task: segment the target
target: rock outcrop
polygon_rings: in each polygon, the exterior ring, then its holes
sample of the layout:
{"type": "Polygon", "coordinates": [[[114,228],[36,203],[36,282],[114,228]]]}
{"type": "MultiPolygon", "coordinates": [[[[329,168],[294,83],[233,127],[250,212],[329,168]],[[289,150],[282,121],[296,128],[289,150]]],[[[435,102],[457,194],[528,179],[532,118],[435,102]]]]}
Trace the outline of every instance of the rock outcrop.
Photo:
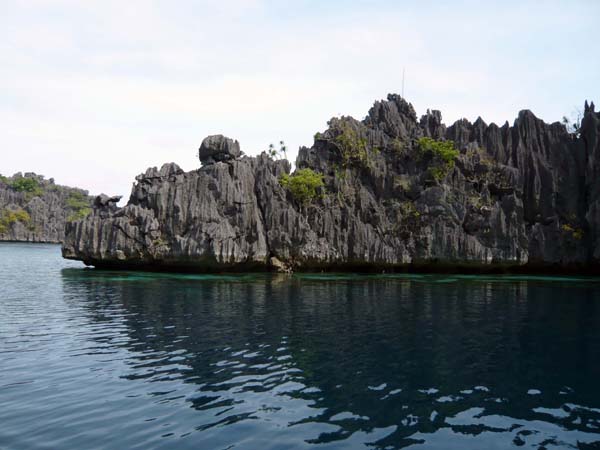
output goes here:
{"type": "Polygon", "coordinates": [[[59,243],[63,241],[65,225],[68,221],[81,219],[90,212],[93,198],[89,196],[87,191],[55,184],[53,178],[46,180],[44,176],[33,173],[18,173],[10,177],[0,176],[0,241],[13,241],[36,242],[59,243]]]}
{"type": "Polygon", "coordinates": [[[240,147],[238,141],[234,141],[221,135],[213,135],[215,136],[210,136],[204,139],[199,150],[199,158],[202,164],[211,164],[217,162],[223,162],[235,159],[241,156],[240,147]]]}
{"type": "Polygon", "coordinates": [[[137,176],[128,204],[121,209],[101,202],[86,219],[67,224],[63,255],[99,267],[205,271],[218,270],[480,270],[488,269],[597,272],[600,265],[600,114],[586,103],[581,127],[575,134],[559,123],[546,124],[529,111],[521,111],[512,126],[487,124],[480,118],[473,123],[463,119],[446,128],[438,111],[429,111],[419,119],[410,103],[392,94],[384,101],[377,101],[362,122],[349,117],[332,118],[326,131],[316,134],[312,148],[301,147],[296,163],[297,173],[307,168],[322,176],[323,185],[311,201],[299,201],[287,182],[291,168],[287,160],[273,160],[264,153],[257,157],[242,156],[237,142],[219,135],[206,138],[200,149],[201,168],[187,173],[172,163],[137,176]]]}

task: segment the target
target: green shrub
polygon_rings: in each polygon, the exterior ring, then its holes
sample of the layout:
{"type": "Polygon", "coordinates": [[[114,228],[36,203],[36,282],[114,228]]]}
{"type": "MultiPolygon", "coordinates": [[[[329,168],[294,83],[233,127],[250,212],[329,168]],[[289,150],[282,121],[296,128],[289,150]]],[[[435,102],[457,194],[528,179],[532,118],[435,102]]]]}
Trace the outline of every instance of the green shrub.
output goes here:
{"type": "Polygon", "coordinates": [[[439,159],[446,163],[454,163],[454,159],[459,156],[459,151],[454,146],[454,142],[450,140],[437,140],[427,137],[423,137],[418,140],[418,145],[421,152],[426,153],[428,152],[433,154],[434,158],[439,159]]]}
{"type": "Polygon", "coordinates": [[[405,152],[406,148],[406,146],[401,139],[397,138],[394,138],[391,144],[392,151],[393,150],[395,154],[401,155],[405,152]]]}
{"type": "Polygon", "coordinates": [[[68,208],[75,209],[89,208],[90,202],[88,198],[83,194],[77,191],[72,191],[69,195],[68,199],[66,201],[66,205],[68,208]]]}
{"type": "Polygon", "coordinates": [[[355,164],[364,165],[368,164],[368,153],[367,140],[358,133],[350,124],[348,120],[342,119],[331,120],[331,128],[338,132],[337,134],[333,139],[341,153],[343,165],[355,164]]]}
{"type": "Polygon", "coordinates": [[[32,178],[19,177],[12,181],[11,186],[15,191],[28,193],[32,196],[41,195],[43,191],[39,183],[36,179],[32,178]]]}
{"type": "Polygon", "coordinates": [[[437,181],[439,181],[443,180],[449,171],[453,166],[449,167],[445,166],[433,166],[428,168],[428,172],[431,177],[437,181]]]}
{"type": "Polygon", "coordinates": [[[419,149],[422,155],[431,155],[431,165],[428,170],[429,174],[437,181],[441,181],[455,165],[455,158],[459,156],[459,152],[454,146],[454,142],[450,140],[437,140],[427,137],[422,137],[417,141],[419,149]]]}
{"type": "Polygon", "coordinates": [[[82,193],[77,191],[72,191],[66,201],[66,206],[71,212],[67,217],[67,221],[70,222],[80,220],[86,217],[91,211],[90,202],[88,198],[82,193]]]}
{"type": "Polygon", "coordinates": [[[404,218],[409,218],[418,219],[420,216],[420,214],[416,208],[413,202],[404,202],[400,204],[400,210],[404,218]]]}
{"type": "Polygon", "coordinates": [[[409,179],[404,177],[398,177],[394,179],[394,188],[399,189],[406,192],[411,190],[411,184],[409,179]]]}
{"type": "Polygon", "coordinates": [[[422,228],[423,218],[420,213],[416,208],[413,202],[409,201],[399,203],[399,211],[401,216],[396,228],[402,238],[407,239],[422,228]]]}
{"type": "Polygon", "coordinates": [[[317,195],[317,190],[324,186],[323,177],[319,174],[308,168],[297,170],[293,175],[284,174],[280,177],[280,185],[289,190],[295,200],[302,204],[310,203],[317,195]]]}
{"type": "Polygon", "coordinates": [[[0,214],[0,234],[7,232],[10,227],[13,223],[20,222],[27,225],[31,222],[31,217],[25,210],[21,209],[16,210],[4,209],[0,214]]]}
{"type": "Polygon", "coordinates": [[[333,166],[334,170],[334,174],[335,178],[339,180],[343,180],[346,179],[346,171],[342,166],[341,168],[338,164],[334,164],[333,166]]]}
{"type": "Polygon", "coordinates": [[[67,216],[67,222],[71,222],[84,219],[91,212],[91,208],[87,207],[88,208],[83,208],[72,212],[72,213],[67,216]]]}
{"type": "Polygon", "coordinates": [[[497,165],[497,161],[490,157],[486,150],[480,147],[475,148],[467,150],[466,154],[469,158],[473,158],[476,155],[478,155],[480,164],[491,167],[497,165]]]}
{"type": "Polygon", "coordinates": [[[579,227],[574,226],[570,224],[563,224],[561,227],[562,231],[571,235],[574,239],[579,240],[583,239],[584,234],[584,230],[579,227]]]}

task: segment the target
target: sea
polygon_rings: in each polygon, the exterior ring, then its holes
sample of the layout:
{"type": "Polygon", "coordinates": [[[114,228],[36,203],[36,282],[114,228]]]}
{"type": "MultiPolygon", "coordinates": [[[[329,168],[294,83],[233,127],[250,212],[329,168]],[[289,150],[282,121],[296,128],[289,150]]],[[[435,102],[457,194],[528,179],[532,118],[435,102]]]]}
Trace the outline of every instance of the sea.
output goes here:
{"type": "Polygon", "coordinates": [[[284,449],[600,449],[600,278],[565,276],[494,276],[410,274],[385,275],[337,274],[176,274],[97,270],[62,258],[59,245],[0,243],[0,450],[43,449],[215,449],[279,450],[284,449]]]}

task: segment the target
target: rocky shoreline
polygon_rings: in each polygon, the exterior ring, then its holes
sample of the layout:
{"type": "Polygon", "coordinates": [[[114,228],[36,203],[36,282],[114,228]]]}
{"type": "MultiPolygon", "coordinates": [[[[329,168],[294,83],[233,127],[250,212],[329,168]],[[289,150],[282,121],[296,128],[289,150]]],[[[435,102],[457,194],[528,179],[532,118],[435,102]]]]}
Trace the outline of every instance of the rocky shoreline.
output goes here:
{"type": "Polygon", "coordinates": [[[99,196],[87,218],[67,223],[62,256],[102,268],[207,272],[212,271],[416,271],[600,273],[600,114],[586,103],[580,128],[572,133],[561,123],[546,124],[529,111],[521,111],[512,125],[487,124],[479,117],[473,124],[463,119],[446,128],[438,111],[429,111],[419,119],[411,105],[396,94],[375,103],[362,122],[349,117],[332,118],[326,131],[316,134],[313,146],[300,148],[293,175],[288,161],[263,154],[253,157],[243,155],[237,142],[219,135],[205,139],[200,149],[201,169],[185,172],[172,162],[138,175],[127,206],[117,207],[117,198],[99,196]]]}

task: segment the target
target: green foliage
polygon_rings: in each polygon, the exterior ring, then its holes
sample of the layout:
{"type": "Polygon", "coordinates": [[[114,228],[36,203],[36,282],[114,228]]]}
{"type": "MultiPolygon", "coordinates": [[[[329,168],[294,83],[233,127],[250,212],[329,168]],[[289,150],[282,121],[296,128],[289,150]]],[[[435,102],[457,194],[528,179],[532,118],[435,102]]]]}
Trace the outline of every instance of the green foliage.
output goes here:
{"type": "Polygon", "coordinates": [[[280,147],[279,150],[276,149],[274,144],[270,143],[267,152],[268,156],[272,158],[273,159],[277,159],[275,158],[280,157],[284,159],[287,159],[287,151],[288,149],[283,140],[282,139],[279,143],[280,147]]]}
{"type": "Polygon", "coordinates": [[[479,163],[489,168],[493,168],[498,165],[497,161],[490,157],[486,150],[480,147],[471,148],[466,151],[466,157],[473,158],[478,157],[479,163]]]}
{"type": "Polygon", "coordinates": [[[582,239],[584,234],[583,229],[574,226],[570,224],[563,224],[561,227],[562,231],[571,235],[574,239],[578,240],[582,239]]]}
{"type": "Polygon", "coordinates": [[[488,155],[485,149],[481,148],[478,148],[477,151],[480,157],[480,163],[485,165],[488,166],[493,166],[497,165],[497,162],[488,155]]]}
{"type": "Polygon", "coordinates": [[[400,210],[404,218],[412,219],[416,219],[420,218],[420,214],[417,210],[413,202],[404,202],[400,204],[400,210]]]}
{"type": "Polygon", "coordinates": [[[159,237],[152,241],[152,245],[156,247],[166,246],[168,245],[166,241],[159,237]]]}
{"type": "Polygon", "coordinates": [[[287,147],[284,141],[282,139],[279,144],[280,144],[279,154],[285,159],[287,160],[287,147]]]}
{"type": "Polygon", "coordinates": [[[562,230],[566,232],[573,232],[574,230],[574,228],[569,224],[563,224],[561,227],[562,230]]]}
{"type": "Polygon", "coordinates": [[[437,181],[441,181],[455,165],[455,158],[459,156],[459,152],[454,146],[454,142],[450,140],[437,140],[427,137],[422,137],[417,141],[420,152],[424,155],[431,155],[431,165],[428,169],[429,174],[437,181]]]}
{"type": "Polygon", "coordinates": [[[4,184],[9,184],[9,181],[7,177],[2,175],[0,175],[0,182],[4,184]]]}
{"type": "Polygon", "coordinates": [[[336,130],[337,134],[333,139],[341,153],[343,166],[347,166],[351,164],[366,165],[368,164],[368,153],[367,140],[363,137],[353,128],[348,120],[340,119],[336,119],[331,122],[332,129],[336,130]]]}
{"type": "Polygon", "coordinates": [[[70,214],[67,217],[67,221],[70,222],[80,220],[86,217],[91,211],[90,202],[88,198],[82,193],[77,191],[72,191],[66,201],[66,207],[70,210],[70,214]]]}
{"type": "Polygon", "coordinates": [[[334,172],[335,178],[339,180],[343,180],[346,179],[346,170],[338,165],[339,164],[334,164],[333,169],[334,167],[334,172]]]}
{"type": "Polygon", "coordinates": [[[35,191],[35,189],[39,187],[39,183],[35,179],[31,178],[25,178],[21,177],[14,180],[11,185],[13,189],[19,192],[31,192],[35,191]]]}
{"type": "Polygon", "coordinates": [[[411,184],[409,179],[401,176],[394,179],[394,188],[399,189],[405,192],[409,192],[411,188],[411,184]]]}
{"type": "Polygon", "coordinates": [[[304,204],[311,202],[317,195],[317,190],[324,186],[323,177],[319,174],[308,168],[297,170],[293,175],[285,174],[281,176],[280,183],[283,187],[289,190],[292,195],[299,203],[304,204]]]}
{"type": "Polygon", "coordinates": [[[492,206],[493,203],[491,199],[487,196],[483,196],[479,194],[480,195],[473,195],[469,197],[468,198],[469,203],[479,210],[484,207],[488,207],[492,206]]]}
{"type": "Polygon", "coordinates": [[[72,212],[72,213],[67,216],[67,222],[71,222],[81,220],[85,218],[91,212],[91,208],[87,207],[89,208],[81,209],[77,210],[72,212]]]}
{"type": "Polygon", "coordinates": [[[392,149],[396,154],[401,155],[405,152],[406,148],[406,146],[401,139],[397,138],[394,138],[391,144],[392,149]]]}
{"type": "Polygon", "coordinates": [[[29,198],[42,195],[43,191],[39,183],[36,179],[32,178],[19,177],[13,180],[10,184],[13,189],[18,192],[24,192],[29,198]]]}
{"type": "Polygon", "coordinates": [[[444,178],[447,174],[449,170],[450,169],[445,166],[433,166],[435,167],[430,167],[428,168],[428,172],[431,176],[434,179],[439,182],[440,181],[444,179],[444,178]]]}
{"type": "Polygon", "coordinates": [[[454,159],[459,156],[459,151],[454,146],[454,142],[450,140],[437,140],[427,137],[423,137],[418,140],[418,145],[421,152],[426,153],[428,152],[433,154],[435,158],[439,159],[446,163],[454,163],[454,159]]]}
{"type": "Polygon", "coordinates": [[[6,233],[10,227],[13,223],[20,222],[27,225],[31,222],[31,217],[26,211],[22,209],[12,210],[8,209],[4,209],[0,214],[0,234],[6,233]]]}
{"type": "Polygon", "coordinates": [[[82,192],[74,191],[69,194],[68,200],[67,198],[66,202],[66,206],[71,209],[78,209],[87,208],[90,206],[90,202],[82,192]]]}
{"type": "Polygon", "coordinates": [[[416,208],[412,201],[406,201],[399,204],[399,211],[401,216],[398,224],[396,228],[402,238],[407,239],[412,235],[419,232],[422,227],[423,219],[420,212],[416,208]]]}

